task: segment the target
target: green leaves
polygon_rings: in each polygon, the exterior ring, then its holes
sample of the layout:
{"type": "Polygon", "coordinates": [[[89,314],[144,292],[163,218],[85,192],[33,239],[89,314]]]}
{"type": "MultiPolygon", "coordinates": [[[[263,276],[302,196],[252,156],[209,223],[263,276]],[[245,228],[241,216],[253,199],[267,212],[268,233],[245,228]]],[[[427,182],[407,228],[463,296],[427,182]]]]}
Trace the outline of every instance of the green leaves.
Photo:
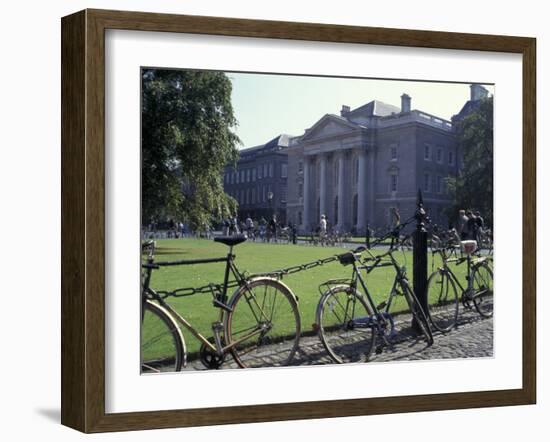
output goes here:
{"type": "Polygon", "coordinates": [[[233,131],[237,124],[231,102],[231,82],[225,74],[220,72],[147,69],[142,71],[142,223],[146,224],[153,220],[160,221],[170,218],[186,222],[195,230],[236,211],[236,202],[223,191],[222,173],[226,163],[236,163],[238,156],[237,144],[241,142],[233,131]]]}
{"type": "Polygon", "coordinates": [[[485,222],[492,226],[493,222],[493,97],[481,100],[477,109],[462,120],[458,129],[458,144],[464,155],[463,166],[460,175],[456,178],[448,178],[447,183],[449,190],[455,196],[455,206],[453,210],[453,218],[456,214],[458,209],[468,209],[479,210],[484,218],[485,222]]]}

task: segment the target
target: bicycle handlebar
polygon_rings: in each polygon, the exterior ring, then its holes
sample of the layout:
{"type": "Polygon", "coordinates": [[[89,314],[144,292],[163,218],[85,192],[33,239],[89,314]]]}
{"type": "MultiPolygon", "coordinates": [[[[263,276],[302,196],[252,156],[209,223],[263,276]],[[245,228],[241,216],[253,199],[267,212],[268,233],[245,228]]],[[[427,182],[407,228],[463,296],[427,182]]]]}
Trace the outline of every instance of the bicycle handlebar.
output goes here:
{"type": "Polygon", "coordinates": [[[394,239],[399,237],[400,232],[407,226],[417,219],[413,216],[412,216],[404,222],[400,224],[390,231],[383,236],[379,238],[375,242],[371,244],[371,248],[374,246],[378,245],[386,240],[390,238],[394,239]]]}

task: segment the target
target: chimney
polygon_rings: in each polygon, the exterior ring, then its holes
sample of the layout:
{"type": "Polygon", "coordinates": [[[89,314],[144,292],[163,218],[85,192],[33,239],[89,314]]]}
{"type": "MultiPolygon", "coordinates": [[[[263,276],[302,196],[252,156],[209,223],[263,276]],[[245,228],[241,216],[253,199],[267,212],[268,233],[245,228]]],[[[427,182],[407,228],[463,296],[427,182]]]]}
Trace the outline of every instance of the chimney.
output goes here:
{"type": "Polygon", "coordinates": [[[347,117],[347,116],[350,112],[350,106],[344,105],[343,104],[341,110],[340,115],[343,117],[347,117]]]}
{"type": "Polygon", "coordinates": [[[484,98],[487,98],[488,94],[488,92],[486,88],[479,84],[471,84],[470,87],[471,91],[470,98],[471,101],[477,101],[484,98]]]}
{"type": "Polygon", "coordinates": [[[401,96],[401,111],[402,113],[406,113],[411,111],[411,97],[405,93],[401,96]]]}

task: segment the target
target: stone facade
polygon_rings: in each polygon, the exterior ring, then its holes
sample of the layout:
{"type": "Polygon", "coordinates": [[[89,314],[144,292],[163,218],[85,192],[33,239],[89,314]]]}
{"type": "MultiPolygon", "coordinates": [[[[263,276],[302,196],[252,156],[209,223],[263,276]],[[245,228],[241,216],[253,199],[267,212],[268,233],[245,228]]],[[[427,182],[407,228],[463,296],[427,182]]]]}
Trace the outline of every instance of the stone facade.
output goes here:
{"type": "Polygon", "coordinates": [[[241,150],[237,167],[227,166],[224,173],[224,191],[239,202],[238,218],[243,220],[249,215],[254,219],[259,220],[262,216],[267,220],[271,218],[272,214],[276,214],[278,221],[286,224],[287,174],[287,158],[286,151],[290,137],[286,135],[281,135],[263,145],[241,150]]]}
{"type": "Polygon", "coordinates": [[[451,122],[418,110],[411,110],[411,98],[404,93],[400,108],[377,101],[372,101],[354,110],[343,105],[340,115],[326,114],[301,136],[292,139],[288,149],[288,191],[287,214],[288,221],[299,225],[302,231],[308,232],[317,228],[322,214],[326,216],[330,225],[341,231],[354,232],[363,236],[367,225],[373,228],[387,228],[391,223],[392,209],[397,208],[403,221],[414,213],[417,190],[422,189],[425,204],[435,223],[447,225],[447,219],[441,211],[452,201],[445,188],[445,177],[457,175],[461,157],[451,122]]]}
{"type": "Polygon", "coordinates": [[[293,224],[306,233],[316,229],[323,214],[327,217],[329,225],[340,231],[364,235],[367,226],[376,229],[387,229],[392,223],[393,209],[398,209],[402,221],[414,214],[418,189],[422,190],[425,207],[434,222],[445,227],[450,223],[444,212],[452,200],[446,189],[446,177],[456,177],[461,167],[463,155],[457,143],[455,124],[478,107],[480,100],[488,96],[487,90],[480,85],[471,85],[471,98],[451,121],[412,108],[410,95],[402,94],[400,108],[375,100],[353,110],[344,105],[339,115],[326,114],[300,136],[281,135],[263,145],[241,150],[237,170],[227,166],[224,177],[224,190],[239,202],[239,218],[243,219],[249,215],[256,219],[263,217],[268,219],[274,212],[280,222],[293,224]]]}

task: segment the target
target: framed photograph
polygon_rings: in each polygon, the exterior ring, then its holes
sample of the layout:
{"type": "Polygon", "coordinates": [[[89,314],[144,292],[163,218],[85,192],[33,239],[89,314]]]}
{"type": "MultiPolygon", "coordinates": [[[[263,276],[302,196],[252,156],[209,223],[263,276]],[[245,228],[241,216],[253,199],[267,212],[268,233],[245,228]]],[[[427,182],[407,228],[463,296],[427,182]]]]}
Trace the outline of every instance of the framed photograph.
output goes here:
{"type": "Polygon", "coordinates": [[[535,116],[536,42],[533,38],[97,10],[87,10],[62,18],[62,423],[84,433],[528,404],[536,402],[536,197],[535,116]]]}

